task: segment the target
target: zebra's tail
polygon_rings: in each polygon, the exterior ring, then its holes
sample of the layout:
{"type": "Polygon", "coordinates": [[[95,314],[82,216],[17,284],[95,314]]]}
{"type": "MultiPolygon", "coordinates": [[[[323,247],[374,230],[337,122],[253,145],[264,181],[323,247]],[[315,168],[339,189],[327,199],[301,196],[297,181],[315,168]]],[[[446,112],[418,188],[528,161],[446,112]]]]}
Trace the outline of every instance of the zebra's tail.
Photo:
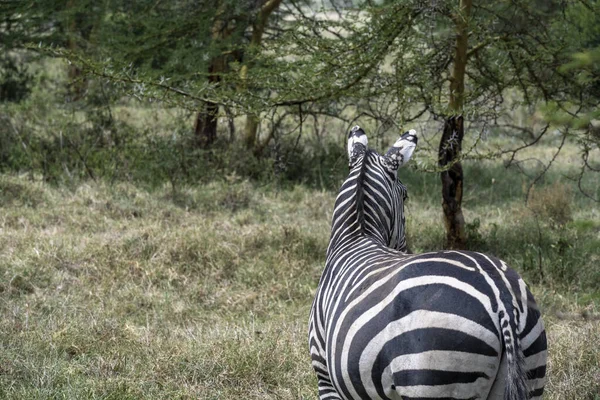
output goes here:
{"type": "Polygon", "coordinates": [[[504,397],[505,400],[527,400],[529,394],[526,382],[525,360],[517,330],[517,323],[510,316],[510,312],[508,317],[501,322],[503,329],[502,337],[504,342],[505,354],[507,358],[507,370],[506,385],[504,397]]]}

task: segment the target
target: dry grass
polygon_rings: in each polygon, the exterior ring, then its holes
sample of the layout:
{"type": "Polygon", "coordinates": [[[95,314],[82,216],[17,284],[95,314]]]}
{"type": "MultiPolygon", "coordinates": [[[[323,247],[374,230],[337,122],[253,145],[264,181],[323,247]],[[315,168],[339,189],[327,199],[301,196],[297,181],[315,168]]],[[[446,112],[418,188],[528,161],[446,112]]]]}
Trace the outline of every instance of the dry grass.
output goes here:
{"type": "MultiPolygon", "coordinates": [[[[180,188],[175,194],[167,188],[150,192],[128,184],[83,184],[74,188],[52,187],[20,177],[0,175],[0,309],[4,316],[0,323],[0,398],[183,399],[299,399],[316,397],[316,384],[310,367],[306,339],[308,312],[321,271],[329,232],[329,217],[335,194],[300,187],[279,191],[239,181],[180,188]]],[[[547,399],[593,399],[599,388],[600,352],[594,344],[600,343],[599,321],[583,320],[579,315],[596,315],[600,297],[596,288],[561,283],[550,273],[548,282],[533,287],[548,315],[551,365],[547,399]],[[575,322],[551,316],[562,310],[579,319],[575,322]]],[[[416,195],[412,197],[408,215],[415,250],[437,248],[441,239],[438,206],[416,195]]],[[[522,206],[512,202],[487,215],[476,207],[471,212],[486,221],[478,228],[484,246],[508,241],[517,229],[531,229],[525,222],[509,217],[522,206]],[[496,229],[496,239],[490,239],[493,225],[502,222],[507,229],[496,229]]],[[[579,232],[594,232],[600,224],[593,222],[570,228],[579,232]]],[[[527,266],[516,253],[509,261],[519,269],[527,266]]],[[[574,221],[579,221],[589,210],[572,209],[574,221]]]]}
{"type": "Polygon", "coordinates": [[[572,221],[571,203],[573,202],[570,187],[557,181],[550,186],[545,187],[541,189],[532,188],[529,194],[529,198],[528,205],[530,209],[536,217],[548,221],[555,226],[563,226],[572,221]]]}
{"type": "Polygon", "coordinates": [[[596,400],[600,398],[600,352],[597,347],[600,342],[600,319],[588,320],[548,318],[546,322],[547,326],[550,358],[548,368],[549,378],[547,386],[547,399],[583,399],[596,400]]]}

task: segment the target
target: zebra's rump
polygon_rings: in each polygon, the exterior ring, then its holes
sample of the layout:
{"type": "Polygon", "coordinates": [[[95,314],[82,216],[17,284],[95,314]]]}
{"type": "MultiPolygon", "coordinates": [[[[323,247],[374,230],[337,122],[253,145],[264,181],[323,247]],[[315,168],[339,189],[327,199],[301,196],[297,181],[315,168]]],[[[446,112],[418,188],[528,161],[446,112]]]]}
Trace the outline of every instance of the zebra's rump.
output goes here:
{"type": "MultiPolygon", "coordinates": [[[[388,305],[377,306],[366,311],[359,307],[339,321],[343,334],[333,339],[328,362],[333,380],[340,393],[345,393],[347,398],[437,398],[442,397],[466,399],[489,390],[496,376],[502,349],[501,339],[492,324],[489,330],[490,321],[486,313],[479,323],[458,314],[435,310],[436,302],[430,302],[428,309],[413,309],[408,301],[398,301],[388,305]]],[[[436,284],[406,290],[403,295],[409,297],[419,290],[426,295],[438,293],[445,290],[436,284]]],[[[439,309],[448,311],[448,304],[441,302],[439,309]]]]}
{"type": "MultiPolygon", "coordinates": [[[[444,253],[443,260],[437,253],[408,258],[400,263],[378,263],[349,272],[337,286],[333,281],[326,314],[330,315],[327,324],[327,363],[332,382],[338,392],[348,399],[392,398],[406,399],[419,398],[485,398],[495,381],[503,351],[502,319],[510,321],[514,328],[535,341],[541,332],[535,332],[539,312],[528,312],[528,292],[517,276],[499,262],[475,253],[444,253]]],[[[545,350],[545,341],[535,348],[535,352],[545,350]]]]}

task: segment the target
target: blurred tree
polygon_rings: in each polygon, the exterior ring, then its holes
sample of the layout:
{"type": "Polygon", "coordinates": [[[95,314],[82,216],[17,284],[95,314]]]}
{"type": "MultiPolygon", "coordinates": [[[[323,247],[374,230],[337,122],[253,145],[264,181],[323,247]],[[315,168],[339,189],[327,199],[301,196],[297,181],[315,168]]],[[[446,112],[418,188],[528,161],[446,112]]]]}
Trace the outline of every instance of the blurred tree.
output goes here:
{"type": "MultiPolygon", "coordinates": [[[[31,49],[36,45],[43,49],[50,49],[51,54],[68,57],[69,61],[70,92],[72,100],[80,98],[86,85],[86,74],[91,73],[112,80],[118,73],[122,82],[137,83],[134,89],[139,96],[147,96],[145,82],[160,81],[163,88],[182,88],[174,91],[186,95],[191,102],[185,106],[197,109],[194,127],[197,143],[203,147],[209,147],[216,138],[218,109],[229,96],[232,86],[222,80],[228,73],[239,74],[230,70],[230,63],[242,63],[246,50],[258,52],[269,17],[280,4],[282,0],[221,0],[217,1],[199,0],[183,0],[171,2],[144,0],[133,2],[114,0],[99,3],[70,0],[53,0],[46,2],[16,1],[1,5],[7,34],[0,39],[3,48],[16,49],[26,45],[31,49]]],[[[242,77],[250,65],[245,62],[242,77]]],[[[255,120],[250,118],[248,124],[255,120]]]]}
{"type": "MultiPolygon", "coordinates": [[[[26,61],[32,60],[32,55],[23,53],[24,48],[33,44],[41,48],[47,46],[65,48],[85,54],[90,54],[95,46],[92,37],[95,29],[101,21],[105,12],[104,4],[87,0],[61,0],[37,1],[15,0],[0,3],[0,23],[3,28],[0,37],[0,47],[6,55],[20,50],[20,58],[26,61]]],[[[70,64],[68,68],[70,100],[75,100],[81,97],[86,85],[85,79],[76,65],[70,64]]]]}
{"type": "MultiPolygon", "coordinates": [[[[66,48],[73,52],[80,51],[89,51],[91,46],[90,41],[94,29],[98,26],[104,10],[101,11],[97,5],[91,4],[84,4],[80,1],[71,0],[67,0],[64,8],[60,7],[55,15],[59,15],[60,27],[60,32],[64,37],[66,48]]],[[[68,64],[69,91],[70,100],[75,101],[80,100],[84,94],[87,84],[86,78],[82,73],[80,68],[74,64],[68,64]]]]}
{"type": "MultiPolygon", "coordinates": [[[[173,2],[160,2],[148,0],[135,2],[114,2],[110,5],[111,13],[103,25],[103,46],[106,50],[105,59],[115,60],[117,65],[126,66],[143,80],[157,79],[196,94],[193,97],[199,109],[196,115],[194,129],[198,144],[202,147],[208,147],[216,140],[219,106],[224,105],[235,85],[224,81],[225,76],[236,72],[231,70],[230,63],[243,63],[247,49],[259,46],[269,16],[280,4],[281,0],[221,0],[217,1],[197,0],[184,0],[173,2]],[[210,96],[197,95],[204,91],[211,92],[210,96]]],[[[242,76],[248,67],[246,63],[242,70],[242,76]]]]}
{"type": "MultiPolygon", "coordinates": [[[[137,77],[140,81],[159,80],[173,86],[188,87],[195,82],[214,87],[218,86],[229,60],[234,60],[237,55],[232,50],[232,44],[243,38],[247,2],[220,1],[188,0],[169,2],[148,0],[134,2],[110,1],[108,7],[110,11],[101,27],[101,53],[95,59],[102,66],[110,65],[112,70],[121,70],[126,77],[137,77]]],[[[197,143],[204,147],[210,145],[216,138],[218,103],[209,100],[196,102],[197,114],[194,127],[197,143]]],[[[141,96],[145,95],[142,83],[136,88],[141,96]]]]}

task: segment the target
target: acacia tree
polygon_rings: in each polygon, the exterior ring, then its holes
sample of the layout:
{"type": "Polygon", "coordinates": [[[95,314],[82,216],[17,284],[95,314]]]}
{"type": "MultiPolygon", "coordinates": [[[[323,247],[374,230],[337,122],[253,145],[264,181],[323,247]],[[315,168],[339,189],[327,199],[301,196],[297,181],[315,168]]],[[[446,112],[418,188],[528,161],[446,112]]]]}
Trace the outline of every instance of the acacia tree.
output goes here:
{"type": "Polygon", "coordinates": [[[23,2],[13,7],[4,24],[16,22],[24,33],[12,41],[9,48],[17,47],[17,43],[50,55],[64,57],[69,60],[68,72],[73,81],[72,88],[73,97],[80,97],[84,80],[90,75],[126,84],[124,89],[137,97],[169,101],[195,111],[194,130],[196,141],[200,147],[208,147],[216,140],[218,112],[221,106],[228,105],[231,95],[239,84],[239,76],[228,80],[227,75],[239,75],[239,70],[232,70],[229,65],[242,64],[246,72],[251,63],[244,60],[246,51],[255,52],[260,45],[269,17],[282,0],[220,0],[216,2],[204,0],[185,0],[170,2],[147,0],[128,2],[117,0],[102,2],[101,6],[68,0],[55,0],[51,2],[23,2]],[[166,99],[161,91],[169,92],[166,99]]]}
{"type": "MultiPolygon", "coordinates": [[[[244,44],[246,30],[254,2],[225,0],[215,2],[209,1],[184,0],[173,2],[140,1],[136,2],[111,1],[108,7],[111,11],[102,26],[102,43],[100,56],[88,61],[88,72],[105,76],[110,79],[115,77],[115,71],[126,69],[128,73],[119,75],[122,80],[136,81],[141,84],[159,81],[165,87],[179,87],[181,92],[217,91],[221,83],[223,74],[227,72],[228,64],[241,58],[240,47],[244,44]],[[111,65],[109,73],[105,73],[107,65],[111,65]]],[[[197,110],[194,125],[195,141],[202,147],[209,147],[216,138],[219,101],[213,96],[191,96],[194,104],[187,105],[197,110]]],[[[146,96],[142,89],[140,96],[146,96]]]]}
{"type": "MultiPolygon", "coordinates": [[[[472,155],[462,152],[462,139],[470,133],[464,129],[471,126],[474,136],[481,136],[482,127],[515,130],[530,133],[524,145],[475,156],[481,158],[493,158],[509,153],[514,157],[517,152],[538,142],[548,130],[547,124],[537,133],[528,126],[519,126],[508,118],[508,109],[516,103],[508,98],[518,93],[518,106],[533,108],[552,104],[571,113],[577,113],[579,109],[572,109],[573,100],[589,97],[587,87],[559,68],[578,47],[566,35],[556,38],[556,26],[567,32],[573,24],[565,17],[572,6],[559,1],[513,0],[506,2],[487,2],[468,0],[449,0],[434,2],[410,1],[391,1],[354,10],[347,10],[341,19],[300,18],[295,28],[271,48],[277,50],[263,63],[269,67],[256,72],[255,80],[269,81],[271,106],[298,107],[299,112],[321,112],[342,115],[344,107],[352,105],[357,116],[365,116],[384,124],[394,121],[407,123],[430,118],[444,122],[435,164],[424,165],[425,170],[441,172],[442,196],[447,248],[465,247],[465,225],[461,207],[463,175],[460,161],[472,155]],[[284,61],[278,56],[283,53],[289,54],[284,61]],[[278,79],[275,73],[286,77],[278,79]]],[[[581,133],[562,131],[563,141],[581,133]]]]}

